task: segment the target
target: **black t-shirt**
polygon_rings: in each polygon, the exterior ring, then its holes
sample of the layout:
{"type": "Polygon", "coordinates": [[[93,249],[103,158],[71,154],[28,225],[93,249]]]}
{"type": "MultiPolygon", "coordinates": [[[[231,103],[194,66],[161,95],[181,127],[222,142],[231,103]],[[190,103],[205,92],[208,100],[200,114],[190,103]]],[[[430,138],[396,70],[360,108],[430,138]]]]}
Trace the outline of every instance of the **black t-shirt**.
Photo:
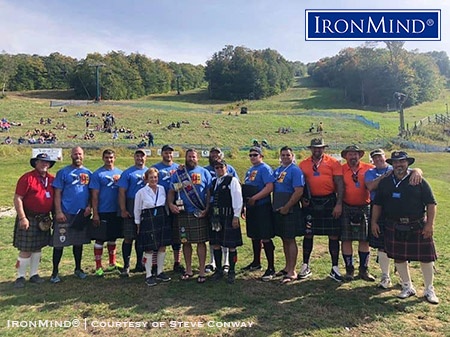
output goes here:
{"type": "Polygon", "coordinates": [[[396,179],[393,173],[391,176],[381,180],[378,186],[377,193],[373,202],[376,205],[382,206],[382,213],[385,218],[398,218],[403,217],[418,218],[423,216],[426,210],[426,205],[431,204],[437,204],[430,186],[424,178],[419,185],[413,186],[409,184],[410,175],[401,181],[396,179]]]}

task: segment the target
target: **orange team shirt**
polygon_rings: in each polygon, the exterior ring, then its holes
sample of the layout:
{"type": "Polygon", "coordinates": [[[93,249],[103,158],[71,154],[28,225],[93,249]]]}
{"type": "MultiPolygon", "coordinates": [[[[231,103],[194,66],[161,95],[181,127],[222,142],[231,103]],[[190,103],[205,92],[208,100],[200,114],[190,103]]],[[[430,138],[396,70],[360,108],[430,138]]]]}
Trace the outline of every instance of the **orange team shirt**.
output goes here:
{"type": "Polygon", "coordinates": [[[347,204],[353,206],[361,206],[366,205],[370,203],[370,194],[367,188],[366,188],[364,180],[365,172],[374,167],[373,165],[366,163],[360,162],[358,168],[354,171],[358,178],[356,182],[352,177],[354,173],[347,163],[342,166],[343,171],[344,187],[344,194],[343,201],[347,204]]]}
{"type": "Polygon", "coordinates": [[[300,163],[299,166],[303,173],[306,179],[306,181],[311,191],[311,195],[315,197],[319,197],[326,196],[330,194],[335,193],[335,187],[333,177],[336,176],[343,176],[342,167],[339,161],[335,158],[328,155],[324,154],[321,161],[317,167],[316,173],[313,169],[313,164],[312,157],[307,158],[300,163]]]}

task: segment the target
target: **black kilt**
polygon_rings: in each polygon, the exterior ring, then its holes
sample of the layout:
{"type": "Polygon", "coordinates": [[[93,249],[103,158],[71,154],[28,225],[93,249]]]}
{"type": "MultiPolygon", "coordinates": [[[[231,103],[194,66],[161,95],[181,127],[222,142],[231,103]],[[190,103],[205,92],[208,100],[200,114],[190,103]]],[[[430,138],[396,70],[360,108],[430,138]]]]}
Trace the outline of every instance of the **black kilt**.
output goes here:
{"type": "Polygon", "coordinates": [[[54,219],[52,239],[49,245],[55,248],[60,248],[69,246],[80,245],[90,243],[89,229],[89,225],[80,230],[73,228],[71,224],[72,220],[77,216],[75,215],[65,214],[67,221],[66,223],[59,223],[54,219]]]}
{"type": "Polygon", "coordinates": [[[19,219],[20,218],[16,217],[14,231],[13,246],[21,251],[26,252],[35,252],[39,251],[50,243],[51,234],[51,230],[44,231],[40,230],[38,226],[38,222],[34,217],[28,216],[29,224],[28,230],[23,230],[19,228],[19,219]]]}
{"type": "Polygon", "coordinates": [[[385,250],[389,258],[401,261],[418,261],[427,263],[435,261],[437,259],[437,255],[433,238],[424,239],[422,233],[422,228],[415,229],[410,231],[408,240],[406,241],[397,239],[395,233],[395,228],[396,222],[392,221],[386,221],[385,232],[385,250]]]}
{"type": "Polygon", "coordinates": [[[208,217],[198,218],[193,215],[193,213],[181,212],[175,216],[174,222],[179,229],[179,236],[181,243],[203,243],[208,241],[209,237],[208,235],[209,221],[208,217]]]}
{"type": "Polygon", "coordinates": [[[223,215],[219,216],[219,220],[222,227],[221,231],[213,231],[211,225],[209,225],[209,241],[210,245],[219,245],[223,247],[231,248],[235,248],[243,245],[242,236],[240,227],[236,228],[232,228],[232,223],[234,215],[230,214],[231,215],[223,215]]]}
{"type": "Polygon", "coordinates": [[[127,198],[126,203],[126,208],[128,212],[131,216],[131,218],[127,218],[123,219],[123,238],[126,240],[135,240],[137,237],[137,230],[134,219],[134,203],[135,199],[127,198]]]}
{"type": "Polygon", "coordinates": [[[138,233],[137,242],[138,246],[144,251],[157,250],[161,247],[171,245],[172,241],[172,231],[171,224],[169,223],[167,214],[164,206],[155,208],[142,210],[139,234],[138,233]]]}
{"type": "Polygon", "coordinates": [[[272,239],[275,235],[273,217],[273,212],[271,203],[266,203],[266,204],[249,207],[248,205],[246,208],[246,228],[247,236],[252,239],[261,240],[267,240],[272,239]]]}
{"type": "Polygon", "coordinates": [[[284,215],[278,212],[273,212],[274,226],[275,234],[282,238],[289,239],[293,239],[298,236],[304,236],[305,232],[302,210],[298,205],[292,209],[294,211],[284,215]]]}
{"type": "Polygon", "coordinates": [[[123,219],[117,215],[117,212],[112,212],[108,213],[99,213],[100,221],[100,225],[95,227],[92,223],[89,227],[89,234],[91,239],[105,242],[106,241],[114,241],[118,238],[123,238],[123,219]]]}
{"type": "Polygon", "coordinates": [[[179,245],[181,244],[179,228],[178,223],[179,222],[175,220],[175,216],[174,214],[170,212],[169,215],[169,220],[168,220],[171,225],[172,231],[172,245],[179,245]]]}
{"type": "Polygon", "coordinates": [[[369,219],[370,207],[369,205],[363,206],[350,206],[344,203],[343,207],[342,218],[342,222],[341,241],[368,241],[369,229],[369,219]],[[351,218],[356,214],[361,214],[361,220],[358,226],[351,225],[351,218]]]}
{"type": "Polygon", "coordinates": [[[305,220],[305,227],[309,221],[312,224],[305,228],[305,233],[309,235],[317,235],[338,236],[341,234],[342,222],[341,218],[335,219],[332,214],[334,208],[336,204],[336,195],[334,194],[322,197],[312,197],[310,200],[309,206],[302,210],[306,220],[308,216],[312,217],[310,221],[305,220]]]}
{"type": "Polygon", "coordinates": [[[378,238],[374,237],[370,229],[369,234],[369,243],[370,247],[384,250],[385,248],[385,237],[384,239],[385,233],[385,222],[383,221],[378,221],[378,224],[380,231],[378,238]]]}

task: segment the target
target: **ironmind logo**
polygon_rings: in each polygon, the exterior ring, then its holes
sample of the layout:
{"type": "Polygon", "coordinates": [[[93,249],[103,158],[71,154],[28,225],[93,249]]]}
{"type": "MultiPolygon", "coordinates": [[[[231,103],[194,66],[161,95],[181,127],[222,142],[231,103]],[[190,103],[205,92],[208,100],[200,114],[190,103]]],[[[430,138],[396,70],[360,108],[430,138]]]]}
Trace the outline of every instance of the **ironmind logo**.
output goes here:
{"type": "Polygon", "coordinates": [[[441,10],[306,10],[306,20],[305,39],[310,41],[319,40],[353,40],[376,41],[391,40],[410,41],[414,40],[431,41],[441,41],[441,10]]]}

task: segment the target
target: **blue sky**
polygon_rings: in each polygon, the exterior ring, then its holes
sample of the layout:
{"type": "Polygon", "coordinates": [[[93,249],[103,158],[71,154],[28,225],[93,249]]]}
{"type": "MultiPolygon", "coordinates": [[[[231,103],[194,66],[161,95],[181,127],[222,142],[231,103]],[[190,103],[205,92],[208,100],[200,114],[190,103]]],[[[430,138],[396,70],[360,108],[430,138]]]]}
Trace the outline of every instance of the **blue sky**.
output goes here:
{"type": "Polygon", "coordinates": [[[409,50],[414,49],[424,52],[433,50],[450,52],[450,1],[408,0],[387,1],[299,0],[226,0],[222,1],[210,0],[103,0],[0,0],[0,50],[12,54],[20,53],[46,55],[55,52],[80,59],[93,52],[105,53],[122,50],[127,54],[138,52],[153,59],[198,64],[203,64],[226,45],[243,46],[253,49],[275,49],[290,61],[314,62],[323,57],[336,55],[343,48],[360,46],[362,42],[305,41],[305,31],[304,27],[305,9],[442,9],[442,41],[429,41],[407,42],[404,47],[409,50]]]}

